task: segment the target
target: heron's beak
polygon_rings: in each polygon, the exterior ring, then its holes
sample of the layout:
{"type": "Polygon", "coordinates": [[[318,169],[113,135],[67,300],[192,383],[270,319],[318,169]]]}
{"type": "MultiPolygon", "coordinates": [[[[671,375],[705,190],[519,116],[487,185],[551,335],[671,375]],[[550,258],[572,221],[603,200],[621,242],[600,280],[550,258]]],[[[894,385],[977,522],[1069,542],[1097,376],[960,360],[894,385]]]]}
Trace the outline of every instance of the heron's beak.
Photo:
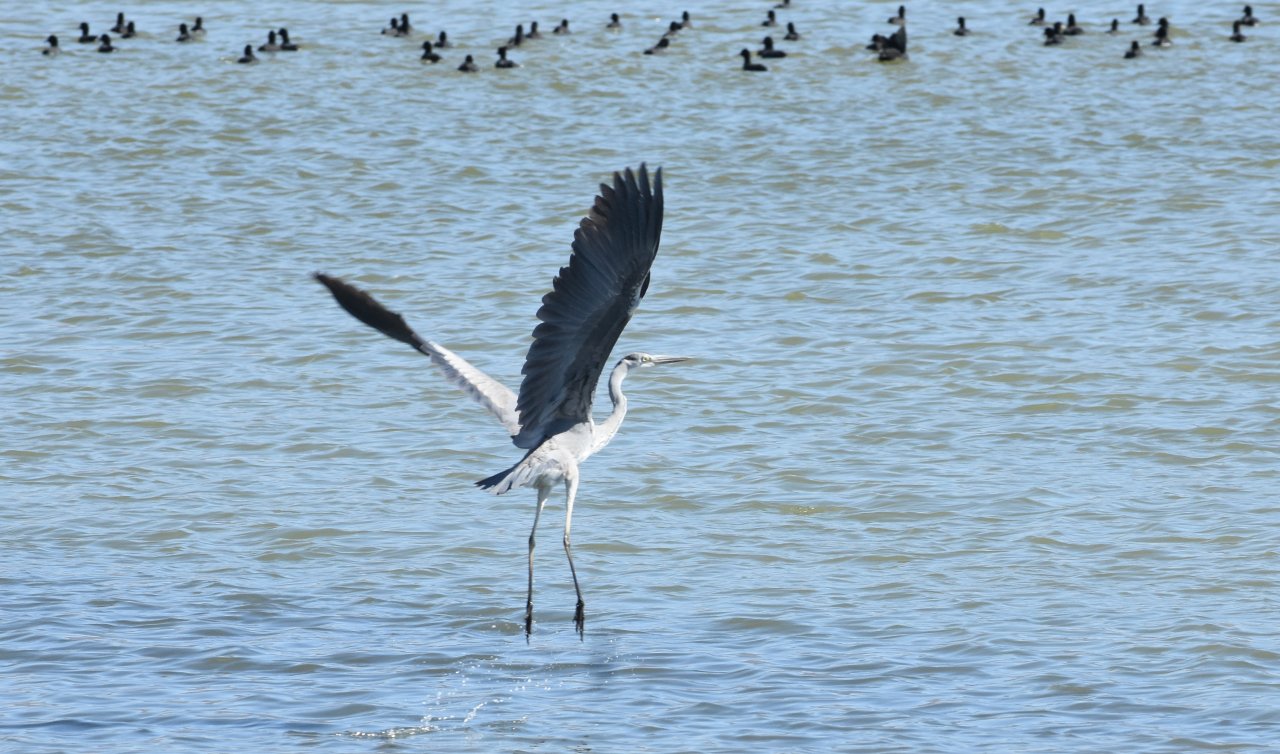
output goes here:
{"type": "Polygon", "coordinates": [[[681,362],[690,360],[690,357],[676,356],[652,356],[652,363],[656,365],[681,362]]]}

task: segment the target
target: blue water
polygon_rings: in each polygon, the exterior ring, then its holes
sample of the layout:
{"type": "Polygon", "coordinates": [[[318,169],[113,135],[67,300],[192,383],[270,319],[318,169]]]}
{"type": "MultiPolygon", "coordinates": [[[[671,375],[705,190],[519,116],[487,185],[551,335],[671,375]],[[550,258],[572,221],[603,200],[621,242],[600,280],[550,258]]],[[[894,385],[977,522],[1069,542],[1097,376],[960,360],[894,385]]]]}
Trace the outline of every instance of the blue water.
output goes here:
{"type": "Polygon", "coordinates": [[[1278,468],[1280,325],[1276,6],[1260,5],[1246,44],[1226,41],[1237,5],[1148,2],[1149,15],[1171,17],[1175,46],[1126,62],[1121,53],[1151,28],[1101,33],[1129,4],[1074,8],[1088,34],[1045,49],[1026,9],[978,0],[961,8],[909,5],[911,62],[880,66],[862,46],[898,3],[795,4],[779,16],[805,34],[766,75],[740,72],[737,50],[759,45],[767,3],[687,5],[694,22],[662,57],[640,55],[684,7],[517,3],[495,11],[449,0],[428,9],[348,2],[228,3],[202,11],[210,35],[192,46],[169,40],[196,9],[149,1],[123,9],[146,33],[107,57],[73,41],[80,20],[106,30],[118,8],[94,2],[3,9],[0,54],[0,411],[7,420],[0,472],[0,751],[416,751],[1269,752],[1280,735],[1278,468]],[[471,485],[519,458],[500,428],[410,350],[358,325],[308,275],[321,269],[366,287],[414,325],[513,387],[542,297],[600,180],[641,160],[665,170],[667,217],[651,290],[617,348],[695,357],[627,380],[631,409],[620,436],[586,465],[572,532],[588,615],[583,639],[572,630],[574,592],[558,541],[563,509],[554,497],[540,528],[533,636],[523,637],[526,542],[535,502],[528,489],[494,498],[471,485]],[[401,11],[458,42],[438,67],[417,61],[420,39],[388,39],[377,32],[401,11]],[[493,48],[534,17],[545,33],[567,15],[575,34],[519,47],[515,72],[492,70],[493,48]],[[303,50],[238,67],[239,49],[284,24],[303,50]],[[53,61],[38,52],[51,31],[68,49],[53,61]],[[483,64],[475,77],[452,70],[466,52],[483,64]],[[625,16],[621,33],[601,28],[612,11],[625,16]],[[974,35],[949,34],[961,12],[974,35]]]}

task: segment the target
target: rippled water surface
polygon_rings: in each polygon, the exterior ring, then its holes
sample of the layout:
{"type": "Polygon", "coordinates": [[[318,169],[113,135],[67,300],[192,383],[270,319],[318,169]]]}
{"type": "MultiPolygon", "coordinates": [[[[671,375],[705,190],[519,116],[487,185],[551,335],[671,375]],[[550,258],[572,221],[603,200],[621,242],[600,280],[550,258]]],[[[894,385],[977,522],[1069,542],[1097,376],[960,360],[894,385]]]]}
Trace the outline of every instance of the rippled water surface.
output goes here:
{"type": "Polygon", "coordinates": [[[1254,4],[1263,22],[1241,46],[1226,41],[1238,3],[1148,2],[1173,22],[1175,46],[1126,62],[1120,53],[1151,28],[1103,35],[1108,19],[1134,15],[1129,2],[1073,7],[1090,32],[1054,50],[1007,3],[911,4],[911,62],[879,66],[861,47],[898,3],[796,1],[782,16],[806,35],[765,75],[740,72],[736,51],[759,45],[767,3],[481,5],[450,0],[426,7],[350,2],[227,2],[204,8],[206,41],[174,45],[176,24],[202,11],[179,2],[4,4],[0,19],[0,410],[0,751],[284,751],[1269,751],[1280,738],[1280,202],[1277,198],[1280,4],[1254,4]],[[574,522],[575,560],[587,600],[586,638],[572,631],[573,589],[558,541],[559,497],[543,519],[533,639],[522,637],[525,549],[534,493],[489,496],[471,485],[519,457],[499,427],[412,352],[349,319],[307,275],[317,269],[348,277],[406,315],[413,325],[514,387],[537,307],[600,180],[641,160],[665,168],[667,217],[651,291],[618,348],[695,356],[695,361],[631,377],[631,413],[619,438],[587,464],[574,522]],[[418,43],[378,35],[389,16],[408,10],[420,29],[446,29],[458,44],[436,68],[417,61],[418,43]],[[576,33],[519,47],[516,72],[493,71],[493,50],[519,22],[539,19],[544,33],[566,15],[576,33]],[[122,8],[145,32],[108,57],[74,41],[81,19],[104,31],[122,8]],[[304,50],[238,67],[239,49],[284,24],[304,50]],[[686,7],[695,20],[665,56],[640,55],[686,7]],[[67,50],[53,61],[38,52],[52,31],[67,50]],[[470,51],[483,65],[471,78],[452,69],[470,51]],[[602,30],[610,11],[624,13],[621,33],[602,30]],[[949,34],[961,12],[975,35],[949,34]]]}

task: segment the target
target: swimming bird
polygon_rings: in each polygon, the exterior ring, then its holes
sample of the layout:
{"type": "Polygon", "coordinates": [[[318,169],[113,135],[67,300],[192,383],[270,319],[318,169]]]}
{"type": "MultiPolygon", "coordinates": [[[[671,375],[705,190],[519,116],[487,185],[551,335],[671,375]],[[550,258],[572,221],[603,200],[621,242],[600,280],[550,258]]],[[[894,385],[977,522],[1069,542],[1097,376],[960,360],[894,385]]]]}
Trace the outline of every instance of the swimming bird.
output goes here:
{"type": "Polygon", "coordinates": [[[774,6],[775,9],[786,9],[790,8],[790,0],[783,0],[774,6]]]}
{"type": "Polygon", "coordinates": [[[298,47],[297,44],[291,42],[287,28],[282,27],[278,30],[278,34],[280,41],[280,47],[281,51],[298,51],[298,47]]]}
{"type": "Polygon", "coordinates": [[[1109,34],[1116,34],[1120,32],[1118,19],[1113,18],[1111,25],[1108,31],[1109,34]]]}
{"type": "Polygon", "coordinates": [[[116,49],[112,44],[110,36],[107,33],[100,36],[100,44],[96,51],[100,53],[110,53],[115,51],[116,49]]]}
{"type": "Polygon", "coordinates": [[[1043,7],[1037,9],[1036,15],[1029,21],[1029,25],[1033,25],[1042,26],[1046,24],[1046,20],[1045,11],[1043,7]]]}
{"type": "Polygon", "coordinates": [[[501,46],[497,48],[498,59],[495,64],[495,67],[501,69],[508,69],[518,67],[518,64],[507,58],[507,46],[501,46]]]}
{"type": "Polygon", "coordinates": [[[966,36],[970,33],[966,26],[964,17],[957,18],[958,26],[953,32],[953,35],[958,36],[966,36]]]}
{"type": "Polygon", "coordinates": [[[441,56],[433,51],[433,47],[431,41],[424,41],[422,45],[423,53],[421,57],[421,60],[431,63],[436,63],[441,60],[441,56]]]}
{"type": "Polygon", "coordinates": [[[740,51],[740,55],[744,60],[742,68],[744,71],[757,72],[764,72],[769,70],[764,64],[751,62],[751,54],[748,49],[744,48],[740,51]]]}
{"type": "Polygon", "coordinates": [[[1084,33],[1084,29],[1077,24],[1076,19],[1073,13],[1069,13],[1065,29],[1061,32],[1065,35],[1072,36],[1079,35],[1084,33]]]}
{"type": "Polygon", "coordinates": [[[192,40],[192,37],[188,29],[187,24],[181,22],[179,29],[179,34],[176,40],[177,42],[182,43],[188,42],[192,40]]]}
{"type": "Polygon", "coordinates": [[[510,46],[520,46],[525,38],[523,26],[522,24],[517,24],[514,36],[508,39],[507,44],[510,46]]]}
{"type": "Polygon", "coordinates": [[[553,282],[553,290],[544,297],[522,371],[523,378],[518,395],[443,346],[417,335],[400,315],[386,309],[362,290],[322,273],[314,274],[344,309],[359,320],[427,356],[451,380],[495,416],[511,436],[515,445],[528,452],[516,465],[475,484],[498,495],[523,486],[536,489],[537,506],[528,542],[528,586],[525,617],[525,635],[531,634],[533,619],[533,558],[537,525],[545,504],[557,486],[564,485],[566,504],[563,544],[577,596],[573,623],[581,636],[585,627],[585,607],[572,558],[570,531],[582,463],[609,442],[621,426],[629,404],[621,385],[631,371],[688,360],[682,357],[629,353],[619,360],[607,379],[613,412],[598,425],[591,417],[595,389],[617,340],[649,288],[652,266],[658,250],[663,219],[662,170],[657,170],[651,187],[644,164],[636,172],[614,173],[612,186],[602,186],[593,208],[575,232],[571,258],[553,282]]]}
{"type": "Polygon", "coordinates": [[[277,34],[275,30],[270,30],[268,36],[268,41],[258,47],[258,51],[267,52],[278,52],[281,48],[277,41],[277,34]]]}
{"type": "Polygon", "coordinates": [[[1133,59],[1141,56],[1142,52],[1140,44],[1138,41],[1134,40],[1131,44],[1130,48],[1125,52],[1124,57],[1126,59],[1133,59]]]}
{"type": "Polygon", "coordinates": [[[673,21],[669,23],[668,30],[664,33],[664,37],[675,37],[682,28],[679,22],[673,21]]]}
{"type": "Polygon", "coordinates": [[[1062,32],[1062,22],[1054,22],[1053,26],[1044,28],[1044,34],[1045,38],[1044,42],[1044,46],[1061,45],[1064,39],[1062,32]]]}
{"type": "Polygon", "coordinates": [[[46,41],[48,46],[42,50],[42,54],[46,56],[55,56],[61,53],[60,51],[58,39],[56,35],[50,35],[46,41]]]}
{"type": "Polygon", "coordinates": [[[880,51],[884,49],[887,43],[887,37],[878,33],[873,35],[868,45],[866,45],[865,49],[876,51],[880,51]]]}
{"type": "Polygon", "coordinates": [[[538,22],[536,21],[531,22],[529,33],[526,35],[526,39],[541,39],[542,35],[538,30],[538,22]]]}
{"type": "Polygon", "coordinates": [[[796,29],[793,22],[787,22],[787,33],[783,39],[787,41],[796,41],[800,40],[801,36],[796,29]]]}
{"type": "Polygon", "coordinates": [[[122,38],[134,38],[137,32],[136,31],[135,24],[133,21],[129,21],[126,26],[124,33],[122,34],[122,38]]]}
{"type": "Polygon", "coordinates": [[[1247,38],[1241,31],[1242,21],[1238,20],[1233,22],[1233,32],[1229,39],[1233,42],[1244,42],[1247,38]]]}
{"type": "Polygon", "coordinates": [[[461,72],[478,72],[479,68],[475,63],[472,55],[468,54],[465,58],[464,62],[456,69],[461,72]]]}
{"type": "Polygon", "coordinates": [[[400,36],[408,36],[412,34],[413,28],[410,22],[407,12],[401,14],[399,28],[400,36]]]}
{"type": "Polygon", "coordinates": [[[123,12],[118,12],[115,25],[109,30],[114,33],[123,33],[125,29],[126,25],[125,17],[123,12]]]}
{"type": "Polygon", "coordinates": [[[254,54],[253,47],[251,44],[245,44],[243,55],[237,61],[237,63],[244,64],[250,64],[258,62],[258,60],[254,54]]]}
{"type": "Polygon", "coordinates": [[[444,30],[441,30],[438,35],[435,45],[436,48],[447,48],[452,46],[448,39],[447,34],[444,30]]]}
{"type": "Polygon", "coordinates": [[[611,13],[610,20],[605,29],[618,30],[622,27],[618,13],[611,13]]]}
{"type": "Polygon", "coordinates": [[[564,35],[570,34],[569,21],[566,19],[562,19],[559,25],[556,26],[553,30],[553,34],[564,35]]]}
{"type": "Polygon", "coordinates": [[[1145,13],[1145,8],[1143,4],[1138,4],[1135,18],[1130,22],[1132,23],[1142,25],[1146,25],[1150,24],[1150,18],[1145,13]]]}
{"type": "Polygon", "coordinates": [[[906,25],[905,12],[905,5],[900,5],[897,12],[897,15],[889,18],[887,22],[891,24],[902,25],[906,25]]]}
{"type": "Polygon", "coordinates": [[[665,51],[669,47],[670,43],[668,38],[664,36],[652,47],[645,50],[643,54],[652,55],[665,51]]]}
{"type": "MultiPolygon", "coordinates": [[[[190,30],[193,37],[204,37],[206,34],[206,30],[203,25],[203,17],[198,16],[194,19],[194,23],[190,30]]],[[[131,23],[129,27],[133,27],[131,23]]]]}
{"type": "Polygon", "coordinates": [[[885,39],[884,47],[880,51],[878,57],[878,61],[883,62],[889,62],[909,59],[907,52],[907,36],[906,27],[904,23],[893,35],[885,39]]]}
{"type": "Polygon", "coordinates": [[[782,58],[786,57],[787,53],[781,50],[775,49],[773,40],[771,36],[765,36],[762,41],[763,48],[757,52],[758,56],[762,58],[782,58]]]}
{"type": "Polygon", "coordinates": [[[690,13],[687,10],[682,12],[680,23],[680,27],[683,29],[688,28],[692,28],[692,25],[690,13]]]}
{"type": "Polygon", "coordinates": [[[1251,5],[1246,5],[1243,9],[1243,15],[1240,21],[1242,25],[1251,27],[1257,25],[1258,22],[1253,13],[1253,9],[1251,5]]]}
{"type": "Polygon", "coordinates": [[[407,34],[400,29],[400,22],[398,18],[392,17],[389,22],[389,28],[384,28],[381,33],[384,35],[396,37],[401,37],[407,34]]]}
{"type": "Polygon", "coordinates": [[[1157,30],[1153,34],[1156,40],[1152,45],[1158,47],[1164,47],[1171,46],[1171,41],[1169,38],[1169,23],[1166,17],[1161,17],[1158,22],[1157,30]]]}
{"type": "Polygon", "coordinates": [[[777,25],[776,14],[774,10],[768,10],[766,19],[761,23],[761,26],[768,27],[772,27],[777,25]]]}
{"type": "Polygon", "coordinates": [[[82,22],[78,25],[81,31],[81,35],[78,40],[79,43],[86,44],[94,43],[99,41],[99,37],[90,33],[90,28],[88,22],[82,22]]]}

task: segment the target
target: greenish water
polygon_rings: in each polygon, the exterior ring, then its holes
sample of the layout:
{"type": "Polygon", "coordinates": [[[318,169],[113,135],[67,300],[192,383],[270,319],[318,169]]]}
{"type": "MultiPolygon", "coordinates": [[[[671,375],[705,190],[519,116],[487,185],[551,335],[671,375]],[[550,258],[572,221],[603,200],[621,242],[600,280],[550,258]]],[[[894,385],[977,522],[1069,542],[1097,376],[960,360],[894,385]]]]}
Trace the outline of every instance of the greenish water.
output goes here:
{"type": "MultiPolygon", "coordinates": [[[[683,7],[519,3],[494,11],[448,0],[429,9],[346,2],[225,3],[204,12],[209,37],[189,46],[168,39],[191,7],[150,1],[124,9],[149,34],[104,57],[73,41],[78,22],[108,28],[116,6],[65,3],[1,13],[0,260],[0,491],[0,749],[16,751],[897,751],[1270,751],[1278,737],[1280,274],[1277,6],[1254,5],[1263,22],[1242,46],[1226,41],[1236,4],[1148,3],[1173,22],[1175,47],[1121,60],[1136,27],[1108,37],[1105,22],[1133,17],[1127,3],[1076,9],[1090,33],[1046,50],[1022,10],[983,0],[963,8],[911,5],[911,62],[882,67],[861,48],[897,3],[795,4],[780,15],[806,35],[762,76],[737,71],[739,48],[758,44],[767,3],[688,5],[695,23],[664,56],[640,56],[683,7]],[[498,426],[413,353],[350,320],[308,276],[321,269],[367,287],[415,325],[514,388],[536,310],[601,179],[641,160],[665,169],[667,220],[650,292],[618,349],[692,355],[696,361],[629,379],[631,411],[619,437],[586,465],[574,522],[575,560],[588,604],[585,639],[573,633],[573,586],[558,546],[539,548],[535,634],[522,638],[525,550],[534,494],[485,495],[471,485],[519,457],[498,426]],[[495,72],[491,54],[518,22],[539,18],[544,33],[567,14],[576,33],[513,51],[522,69],[495,72]],[[423,67],[412,41],[378,35],[392,13],[458,41],[441,66],[423,67]],[[303,50],[238,67],[239,49],[284,24],[303,50]],[[52,61],[38,53],[50,31],[68,50],[52,61]],[[483,64],[472,78],[451,69],[469,51],[483,64]],[[601,29],[612,11],[625,16],[621,33],[601,29]],[[962,11],[974,36],[949,34],[962,11]]],[[[545,514],[542,543],[557,541],[558,497],[545,514]]]]}

